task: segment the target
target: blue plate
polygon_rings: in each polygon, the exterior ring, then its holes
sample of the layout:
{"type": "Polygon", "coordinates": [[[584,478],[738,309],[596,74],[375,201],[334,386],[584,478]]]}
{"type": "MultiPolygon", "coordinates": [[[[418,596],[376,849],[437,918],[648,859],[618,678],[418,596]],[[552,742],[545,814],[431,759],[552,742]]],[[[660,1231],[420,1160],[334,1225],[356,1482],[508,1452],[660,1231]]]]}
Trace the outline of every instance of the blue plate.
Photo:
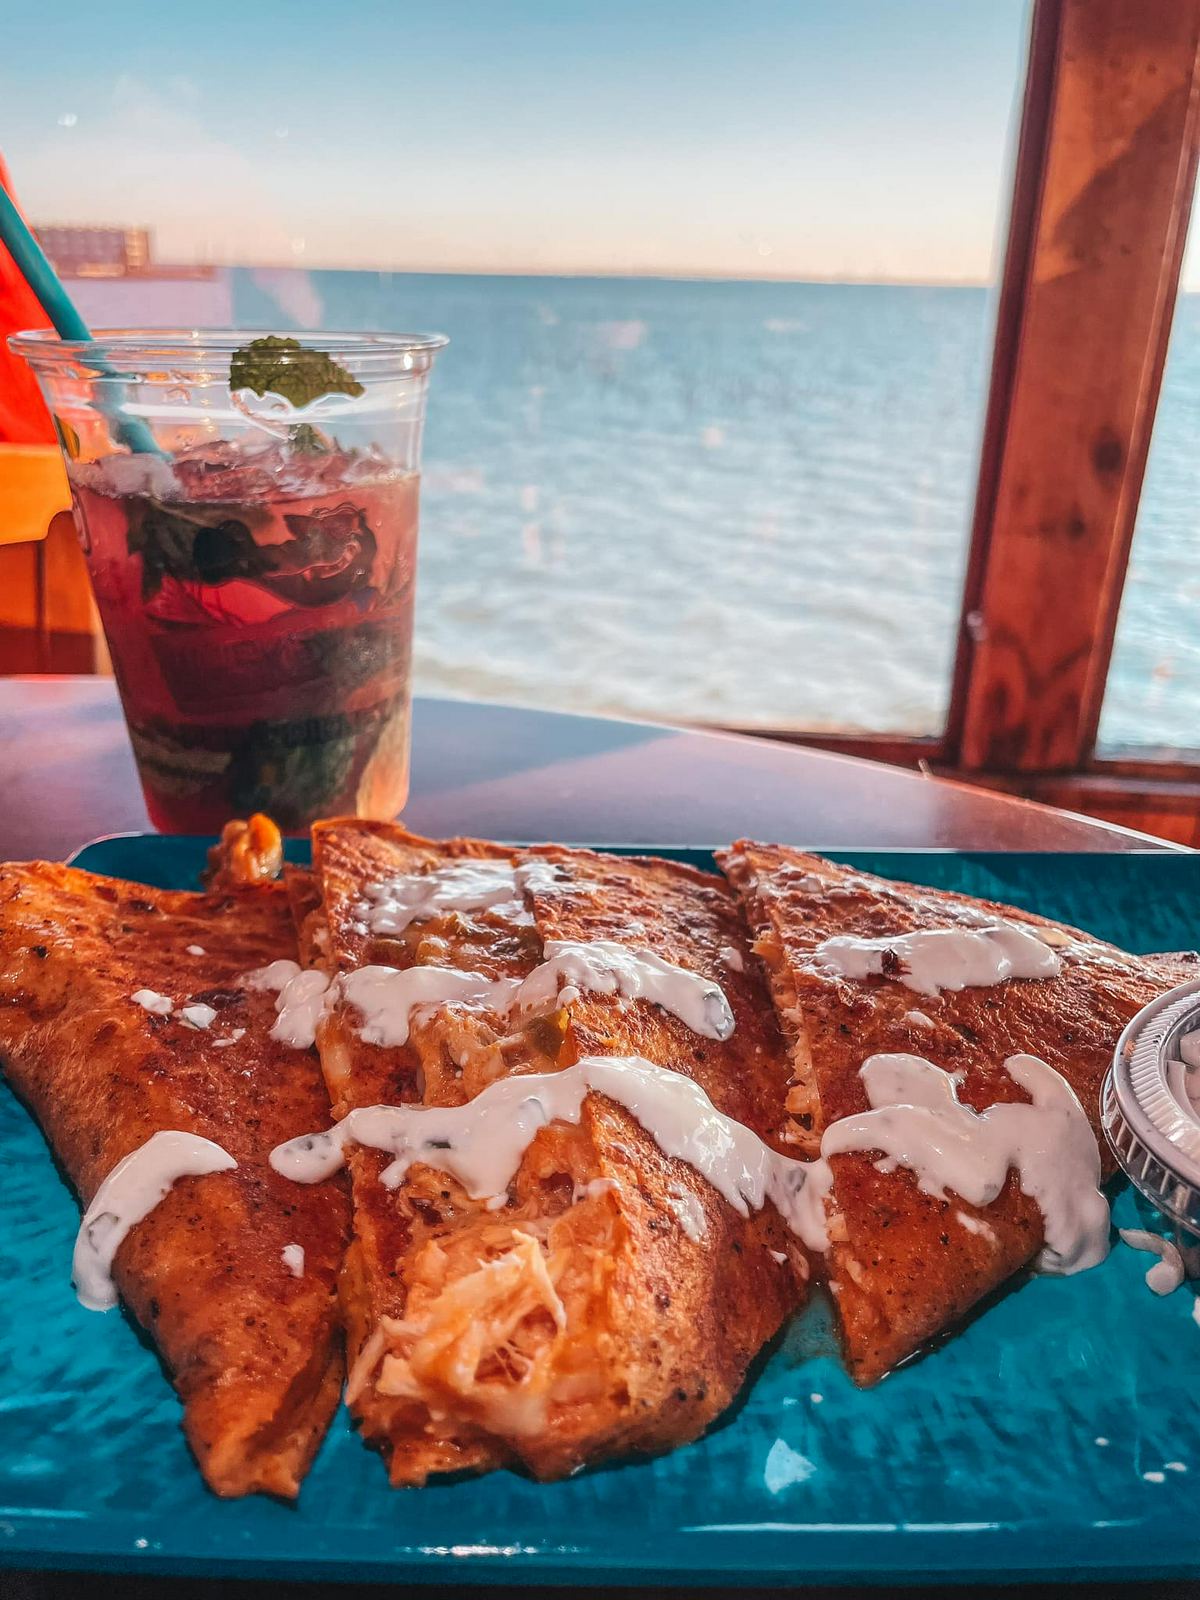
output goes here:
{"type": "MultiPolygon", "coordinates": [[[[1119,1245],[1104,1266],[1071,1279],[1032,1278],[1001,1297],[943,1348],[862,1394],[838,1364],[825,1307],[814,1304],[760,1364],[740,1403],[705,1439],[654,1462],[616,1466],[545,1487],[506,1472],[418,1491],[389,1491],[381,1465],[339,1416],[295,1507],[259,1499],[222,1503],[205,1490],[179,1433],[179,1406],[151,1351],[123,1316],[87,1313],[75,1302],[68,1275],[78,1211],[25,1110],[0,1089],[4,1205],[0,1246],[0,1562],[20,1566],[144,1569],[194,1574],[453,1582],[792,1583],[1192,1576],[1200,1572],[1194,1505],[1200,1469],[1200,1328],[1190,1287],[1159,1300],[1142,1283],[1148,1257],[1119,1245]]],[[[1078,924],[1138,951],[1184,948],[1196,943],[1200,855],[1067,856],[860,852],[839,857],[884,874],[999,898],[1078,924]]],[[[77,864],[165,886],[194,885],[205,841],[123,836],[86,846],[77,864]]],[[[1115,1207],[1122,1225],[1139,1219],[1129,1191],[1115,1207]]],[[[661,851],[706,866],[707,851],[661,851]]]]}

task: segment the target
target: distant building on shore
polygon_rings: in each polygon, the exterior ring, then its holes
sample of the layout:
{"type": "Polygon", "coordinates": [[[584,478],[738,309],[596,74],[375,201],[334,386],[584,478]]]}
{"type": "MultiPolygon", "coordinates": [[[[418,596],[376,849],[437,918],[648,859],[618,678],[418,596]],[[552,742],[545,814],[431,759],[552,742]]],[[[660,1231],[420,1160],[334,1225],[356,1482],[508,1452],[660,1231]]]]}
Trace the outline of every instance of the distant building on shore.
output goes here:
{"type": "Polygon", "coordinates": [[[213,267],[194,265],[165,265],[153,262],[151,234],[147,228],[46,224],[35,226],[35,234],[59,276],[70,278],[112,279],[116,278],[187,279],[212,279],[213,267]]]}

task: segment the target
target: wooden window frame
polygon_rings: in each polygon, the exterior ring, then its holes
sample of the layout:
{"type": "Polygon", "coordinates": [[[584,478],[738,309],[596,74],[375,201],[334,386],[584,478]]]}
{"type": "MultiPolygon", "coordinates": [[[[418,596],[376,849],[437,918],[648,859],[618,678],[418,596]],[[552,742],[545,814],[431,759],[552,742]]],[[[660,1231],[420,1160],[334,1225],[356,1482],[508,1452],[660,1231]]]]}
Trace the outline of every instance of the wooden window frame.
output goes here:
{"type": "Polygon", "coordinates": [[[1035,0],[975,503],[949,706],[944,731],[933,738],[766,730],[772,736],[929,770],[1105,814],[1179,816],[1171,835],[1200,843],[1200,751],[1135,749],[1096,756],[1097,733],[1176,297],[1200,150],[1200,0],[1035,0]]]}

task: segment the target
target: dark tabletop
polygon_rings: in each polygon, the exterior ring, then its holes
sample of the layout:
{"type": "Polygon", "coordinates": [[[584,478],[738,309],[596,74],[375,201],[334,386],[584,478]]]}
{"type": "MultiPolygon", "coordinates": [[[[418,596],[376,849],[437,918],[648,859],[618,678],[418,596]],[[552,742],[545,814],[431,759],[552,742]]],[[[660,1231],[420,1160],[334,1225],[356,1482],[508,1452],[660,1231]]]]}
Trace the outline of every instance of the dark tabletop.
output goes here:
{"type": "MultiPolygon", "coordinates": [[[[412,797],[404,819],[413,829],[435,835],[470,833],[515,840],[712,845],[745,835],[821,848],[879,847],[1100,851],[1141,849],[1161,843],[1112,825],[868,762],[761,740],[476,703],[423,699],[415,707],[412,797]]],[[[90,837],[148,827],[113,683],[99,678],[0,679],[0,858],[62,857],[90,837]]],[[[302,1600],[378,1595],[378,1587],[0,1572],[2,1600],[65,1600],[111,1592],[129,1600],[302,1600]]],[[[1055,1585],[1014,1588],[907,1590],[902,1593],[1048,1600],[1065,1592],[1055,1585]]],[[[1196,1599],[1197,1585],[1090,1585],[1071,1593],[1196,1599]]],[[[402,1589],[405,1596],[465,1600],[481,1590],[422,1586],[402,1589]]],[[[502,1589],[493,1593],[565,1596],[559,1589],[502,1589]]],[[[608,1596],[646,1597],[663,1591],[607,1589],[608,1596]]],[[[806,1594],[847,1597],[856,1591],[821,1589],[806,1594]]]]}
{"type": "MultiPolygon", "coordinates": [[[[1107,851],[1166,845],[1120,827],[912,772],[772,741],[471,702],[422,699],[415,708],[412,796],[403,818],[414,830],[434,835],[465,833],[506,839],[608,844],[716,845],[742,835],[820,848],[937,846],[964,849],[1107,851]]],[[[60,858],[97,835],[148,827],[113,683],[109,678],[0,678],[0,859],[60,858]]]]}
{"type": "Polygon", "coordinates": [[[397,1585],[392,1589],[374,1586],[181,1579],[36,1573],[6,1573],[0,1570],[0,1595],[9,1600],[95,1600],[103,1588],[105,1600],[324,1600],[377,1600],[391,1591],[404,1600],[477,1600],[484,1594],[508,1600],[579,1600],[580,1595],[602,1595],[605,1600],[679,1600],[694,1594],[708,1600],[730,1600],[749,1591],[759,1600],[796,1600],[855,1600],[856,1595],[888,1593],[916,1600],[929,1596],[937,1600],[1110,1600],[1195,1600],[1200,1586],[1185,1581],[1156,1583],[1065,1585],[1060,1582],[1041,1585],[964,1587],[909,1586],[869,1591],[851,1588],[757,1589],[752,1590],[611,1588],[587,1590],[546,1587],[397,1585]]]}

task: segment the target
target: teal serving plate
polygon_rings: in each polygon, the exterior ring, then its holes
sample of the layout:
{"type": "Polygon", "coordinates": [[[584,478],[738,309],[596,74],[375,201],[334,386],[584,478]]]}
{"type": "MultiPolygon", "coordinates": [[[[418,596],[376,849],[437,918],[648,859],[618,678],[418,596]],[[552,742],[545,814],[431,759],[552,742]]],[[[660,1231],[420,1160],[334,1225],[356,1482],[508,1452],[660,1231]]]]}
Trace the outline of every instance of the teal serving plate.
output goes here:
{"type": "MultiPolygon", "coordinates": [[[[21,1567],[425,1583],[724,1584],[912,1583],[1186,1577],[1200,1574],[1196,1505],[1200,1466],[1200,1314],[1191,1286],[1157,1299],[1142,1281],[1151,1258],[1118,1244],[1102,1267],[1068,1279],[1031,1278],[1006,1291],[942,1346],[866,1393],[854,1389],[836,1355],[828,1308],[817,1300],[760,1361],[738,1404],[702,1440],[655,1461],[621,1463],[545,1487],[510,1472],[398,1493],[340,1413],[295,1506],[258,1498],[223,1503],[205,1489],[179,1432],[180,1407],[151,1349],[122,1313],[90,1314],[75,1302],[68,1275],[79,1210],[26,1111],[1,1087],[0,1284],[0,1563],[21,1567]]],[[[1140,854],[1120,856],[855,852],[838,857],[882,874],[1014,902],[1140,951],[1190,948],[1199,937],[1200,855],[1140,854]]],[[[170,888],[195,885],[207,841],[135,836],[96,841],[78,853],[77,865],[170,888]]],[[[1116,1222],[1147,1226],[1139,1199],[1127,1189],[1115,1201],[1116,1222]]],[[[660,852],[708,867],[708,851],[660,852]]]]}

